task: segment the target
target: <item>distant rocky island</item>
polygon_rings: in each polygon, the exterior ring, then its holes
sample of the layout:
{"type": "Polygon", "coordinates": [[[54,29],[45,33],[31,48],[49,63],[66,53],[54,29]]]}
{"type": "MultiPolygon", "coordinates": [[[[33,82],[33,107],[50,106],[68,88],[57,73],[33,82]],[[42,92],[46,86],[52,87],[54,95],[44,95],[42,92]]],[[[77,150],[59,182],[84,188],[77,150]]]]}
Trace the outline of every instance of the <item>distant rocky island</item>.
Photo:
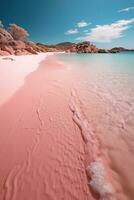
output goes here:
{"type": "Polygon", "coordinates": [[[58,52],[77,53],[117,53],[125,51],[134,51],[134,49],[126,49],[121,47],[117,47],[110,49],[111,50],[97,48],[96,46],[87,41],[81,42],[76,44],[76,43],[67,42],[61,43],[54,45],[48,45],[39,43],[35,43],[31,41],[28,40],[27,37],[29,35],[27,31],[21,27],[15,24],[10,24],[9,28],[7,29],[5,29],[1,21],[0,22],[0,56],[16,55],[20,55],[37,54],[40,52],[58,52]]]}

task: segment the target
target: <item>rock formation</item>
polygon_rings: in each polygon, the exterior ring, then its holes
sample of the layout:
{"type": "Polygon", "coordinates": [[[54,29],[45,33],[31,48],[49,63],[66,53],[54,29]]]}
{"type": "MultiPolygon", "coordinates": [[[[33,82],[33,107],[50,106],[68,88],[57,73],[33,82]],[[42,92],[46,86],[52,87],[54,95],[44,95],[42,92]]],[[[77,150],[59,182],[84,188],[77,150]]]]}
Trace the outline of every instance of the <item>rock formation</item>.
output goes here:
{"type": "Polygon", "coordinates": [[[47,51],[43,48],[39,46],[32,42],[26,40],[28,39],[24,38],[28,35],[27,31],[26,31],[22,28],[14,24],[12,24],[8,30],[4,29],[3,25],[0,25],[0,56],[16,55],[22,55],[33,54],[37,54],[39,52],[45,52],[47,51]]]}
{"type": "Polygon", "coordinates": [[[71,52],[76,53],[98,53],[98,51],[99,49],[94,45],[87,41],[84,42],[83,42],[76,44],[72,43],[71,47],[69,50],[68,48],[66,52],[70,52],[73,53],[71,52]]]}
{"type": "Polygon", "coordinates": [[[0,56],[17,55],[37,54],[39,52],[58,52],[60,51],[70,53],[118,53],[124,51],[134,51],[134,50],[131,50],[120,47],[116,47],[109,50],[104,49],[100,49],[98,48],[94,45],[87,41],[81,42],[77,44],[69,42],[65,42],[54,45],[48,45],[39,43],[35,43],[27,40],[28,32],[24,29],[20,27],[15,24],[11,24],[7,31],[0,20],[0,56]]]}
{"type": "Polygon", "coordinates": [[[0,27],[0,44],[3,45],[1,44],[6,44],[9,42],[7,41],[13,40],[13,38],[9,32],[4,29],[5,28],[0,27]]]}
{"type": "Polygon", "coordinates": [[[92,44],[89,44],[91,43],[86,41],[84,42],[78,43],[76,46],[76,52],[79,53],[97,53],[98,52],[98,48],[96,48],[96,46],[92,44]]]}
{"type": "Polygon", "coordinates": [[[98,49],[98,53],[109,53],[109,50],[103,49],[98,49]]]}
{"type": "Polygon", "coordinates": [[[127,51],[127,49],[120,47],[115,47],[109,50],[110,53],[117,53],[125,51],[127,51]]]}

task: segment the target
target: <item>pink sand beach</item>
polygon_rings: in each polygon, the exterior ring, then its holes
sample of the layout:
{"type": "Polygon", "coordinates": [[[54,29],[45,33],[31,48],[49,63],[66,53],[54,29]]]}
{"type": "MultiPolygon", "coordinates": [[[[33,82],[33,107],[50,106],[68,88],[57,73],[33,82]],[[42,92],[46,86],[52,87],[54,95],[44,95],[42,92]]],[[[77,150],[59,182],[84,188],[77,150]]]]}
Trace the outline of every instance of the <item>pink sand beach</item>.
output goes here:
{"type": "MultiPolygon", "coordinates": [[[[107,156],[108,151],[104,151],[106,148],[105,144],[104,135],[99,138],[94,128],[90,126],[90,123],[87,117],[89,113],[93,117],[101,117],[103,107],[99,107],[96,111],[94,95],[92,96],[89,109],[85,113],[82,108],[82,104],[78,94],[74,86],[80,79],[80,74],[76,74],[69,66],[54,56],[45,53],[37,55],[21,56],[12,56],[13,61],[0,58],[1,71],[0,98],[0,190],[0,200],[84,200],[94,200],[98,199],[105,200],[115,200],[113,199],[126,200],[130,199],[133,195],[133,180],[128,187],[123,191],[120,180],[126,180],[124,176],[127,170],[130,177],[130,170],[132,170],[130,166],[126,166],[118,173],[119,160],[123,159],[119,150],[117,155],[112,151],[112,143],[110,152],[111,158],[107,156]],[[127,197],[127,188],[131,196],[127,197]]],[[[101,132],[101,127],[97,127],[96,130],[101,132]]],[[[128,156],[127,152],[124,151],[124,156],[128,156]]],[[[117,141],[118,137],[113,139],[113,142],[117,141]]],[[[125,145],[121,143],[120,149],[125,145]]],[[[106,145],[111,144],[112,140],[106,145]]]]}
{"type": "Polygon", "coordinates": [[[87,177],[85,169],[85,158],[83,142],[77,125],[72,121],[72,113],[69,108],[68,99],[69,87],[66,91],[61,84],[61,81],[66,77],[63,77],[63,73],[65,66],[58,64],[55,60],[51,59],[41,62],[39,68],[37,69],[37,63],[43,58],[42,54],[41,56],[30,56],[30,60],[28,63],[29,57],[26,57],[26,60],[22,62],[25,57],[13,58],[18,61],[11,61],[3,60],[5,67],[19,67],[19,63],[24,66],[24,72],[26,63],[29,66],[36,62],[32,69],[36,70],[27,75],[27,70],[21,75],[21,79],[17,76],[19,72],[15,72],[12,77],[16,79],[15,85],[11,85],[12,79],[9,83],[7,91],[9,95],[2,94],[1,97],[0,120],[1,123],[0,128],[1,137],[0,144],[0,189],[0,199],[10,200],[11,199],[20,199],[18,200],[30,199],[34,200],[41,199],[94,199],[89,190],[88,185],[87,177]]]}

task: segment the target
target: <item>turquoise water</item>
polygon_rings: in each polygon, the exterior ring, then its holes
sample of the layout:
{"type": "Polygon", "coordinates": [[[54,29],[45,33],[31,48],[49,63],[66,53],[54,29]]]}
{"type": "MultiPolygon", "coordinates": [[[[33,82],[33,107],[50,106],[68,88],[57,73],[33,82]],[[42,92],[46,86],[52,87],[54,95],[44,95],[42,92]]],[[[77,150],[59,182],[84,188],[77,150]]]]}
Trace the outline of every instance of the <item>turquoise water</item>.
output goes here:
{"type": "Polygon", "coordinates": [[[110,54],[64,54],[60,55],[60,59],[68,63],[72,64],[77,64],[78,66],[82,66],[83,68],[88,67],[94,67],[101,70],[105,68],[106,67],[110,67],[110,69],[112,69],[116,72],[130,73],[134,73],[134,52],[122,52],[124,53],[110,54]]]}
{"type": "Polygon", "coordinates": [[[110,54],[63,54],[57,57],[67,65],[69,70],[72,75],[70,78],[72,79],[72,89],[76,92],[75,98],[79,98],[80,105],[78,105],[82,110],[87,119],[90,124],[92,130],[98,139],[100,143],[100,151],[101,156],[106,162],[108,166],[108,169],[112,182],[115,187],[116,195],[117,199],[128,200],[134,199],[134,175],[133,171],[134,167],[134,157],[133,159],[134,151],[134,52],[122,52],[124,53],[110,54]]]}
{"type": "Polygon", "coordinates": [[[101,98],[96,100],[103,99],[108,106],[114,105],[122,111],[119,115],[124,115],[129,111],[134,109],[134,71],[134,52],[123,52],[125,53],[111,54],[64,54],[59,56],[60,60],[65,62],[70,68],[74,77],[74,84],[78,91],[81,92],[80,96],[85,97],[88,102],[91,98],[92,94],[101,98]]]}

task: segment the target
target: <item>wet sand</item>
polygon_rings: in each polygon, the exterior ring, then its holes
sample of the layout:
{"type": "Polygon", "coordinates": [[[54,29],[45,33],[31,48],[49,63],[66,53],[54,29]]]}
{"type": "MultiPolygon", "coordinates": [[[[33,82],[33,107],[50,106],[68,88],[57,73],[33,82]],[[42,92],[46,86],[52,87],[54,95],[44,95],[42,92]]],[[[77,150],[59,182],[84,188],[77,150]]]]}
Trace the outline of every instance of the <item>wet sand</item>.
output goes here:
{"type": "Polygon", "coordinates": [[[21,77],[21,84],[17,84],[19,80],[16,78],[15,90],[9,87],[10,98],[7,99],[1,104],[0,111],[0,200],[22,200],[26,199],[38,200],[42,199],[53,200],[111,200],[129,200],[133,199],[133,180],[132,169],[133,165],[132,152],[126,145],[130,146],[130,142],[123,134],[126,130],[123,125],[122,118],[118,118],[117,111],[120,111],[116,105],[116,113],[111,102],[108,106],[103,91],[101,95],[101,84],[98,89],[99,93],[94,93],[95,79],[90,76],[91,82],[91,87],[86,87],[86,81],[90,78],[87,72],[87,80],[79,67],[71,66],[61,60],[56,56],[49,56],[37,66],[41,57],[36,60],[35,71],[29,72],[21,77]],[[10,88],[13,94],[11,98],[10,88]]]}
{"type": "Polygon", "coordinates": [[[0,200],[21,200],[28,199],[37,200],[44,199],[51,200],[64,199],[69,200],[73,199],[84,200],[91,200],[96,199],[98,195],[91,191],[89,187],[89,180],[86,171],[86,160],[85,143],[82,137],[80,129],[73,119],[73,113],[70,108],[70,93],[71,81],[68,85],[67,79],[69,72],[66,67],[54,59],[49,57],[41,63],[38,69],[27,76],[23,85],[7,102],[0,107],[0,187],[0,200]],[[64,79],[64,86],[61,84],[64,79]]]}

